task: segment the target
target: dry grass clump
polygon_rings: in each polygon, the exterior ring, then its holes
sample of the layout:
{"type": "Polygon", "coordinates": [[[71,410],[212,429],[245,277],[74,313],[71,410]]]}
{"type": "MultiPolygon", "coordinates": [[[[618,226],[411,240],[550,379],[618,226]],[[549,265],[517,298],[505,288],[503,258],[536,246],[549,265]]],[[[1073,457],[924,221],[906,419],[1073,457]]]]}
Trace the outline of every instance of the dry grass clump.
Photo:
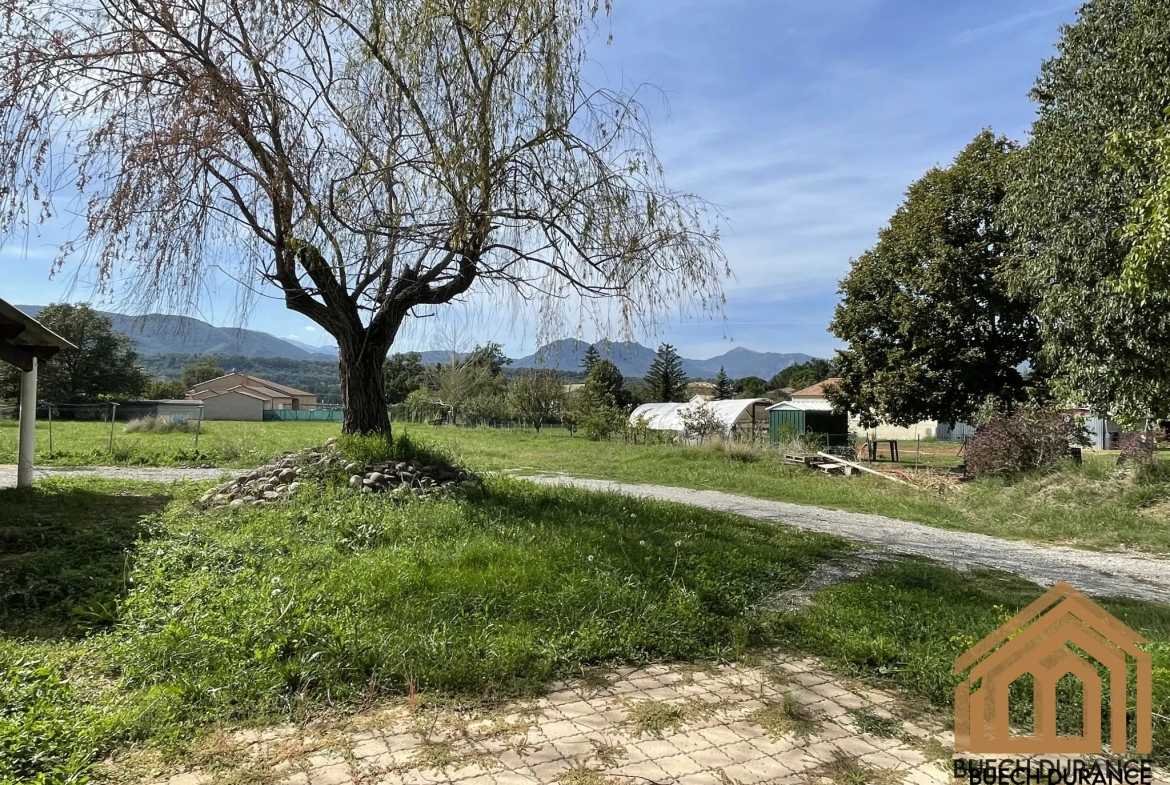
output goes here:
{"type": "Polygon", "coordinates": [[[170,417],[160,415],[138,418],[130,421],[124,428],[124,433],[153,433],[158,434],[181,433],[194,433],[198,424],[197,421],[181,418],[170,417]]]}

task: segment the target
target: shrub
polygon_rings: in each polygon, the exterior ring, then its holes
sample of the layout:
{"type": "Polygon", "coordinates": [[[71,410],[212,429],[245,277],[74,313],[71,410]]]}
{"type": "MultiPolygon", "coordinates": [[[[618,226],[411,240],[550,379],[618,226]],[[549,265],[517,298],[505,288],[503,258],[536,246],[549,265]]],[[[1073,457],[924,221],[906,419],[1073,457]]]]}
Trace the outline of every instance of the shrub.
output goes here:
{"type": "Polygon", "coordinates": [[[683,410],[680,415],[687,436],[697,438],[701,441],[707,441],[712,437],[723,432],[723,424],[711,409],[706,404],[683,410]]]}
{"type": "Polygon", "coordinates": [[[583,434],[592,441],[598,441],[608,439],[615,433],[619,432],[625,427],[627,419],[624,413],[617,409],[609,407],[597,407],[584,412],[580,416],[578,425],[583,434]]]}
{"type": "Polygon", "coordinates": [[[1050,470],[1069,457],[1071,446],[1088,446],[1088,438],[1084,428],[1074,417],[1052,409],[1024,407],[1011,414],[993,414],[979,429],[966,448],[965,455],[969,471],[976,477],[991,476],[1008,477],[1032,470],[1050,470]]]}
{"type": "Polygon", "coordinates": [[[1157,461],[1154,434],[1150,433],[1131,433],[1122,438],[1120,445],[1120,453],[1118,457],[1118,464],[1128,464],[1138,467],[1152,465],[1157,461]]]}
{"type": "Polygon", "coordinates": [[[196,421],[180,417],[169,417],[161,416],[144,417],[131,420],[124,428],[125,433],[145,432],[149,433],[164,434],[176,432],[187,433],[194,433],[198,424],[196,421]]]}

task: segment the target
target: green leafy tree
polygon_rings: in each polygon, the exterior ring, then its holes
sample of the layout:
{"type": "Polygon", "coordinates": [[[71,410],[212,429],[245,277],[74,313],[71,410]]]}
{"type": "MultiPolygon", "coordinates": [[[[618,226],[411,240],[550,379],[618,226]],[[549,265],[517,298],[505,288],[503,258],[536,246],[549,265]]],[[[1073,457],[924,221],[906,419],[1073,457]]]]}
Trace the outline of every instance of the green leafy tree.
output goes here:
{"type": "Polygon", "coordinates": [[[735,387],[733,382],[727,374],[724,367],[720,366],[719,370],[716,376],[715,381],[714,400],[727,400],[733,398],[735,394],[735,387]]]}
{"type": "Polygon", "coordinates": [[[838,353],[834,364],[839,381],[827,394],[832,403],[857,415],[867,428],[885,422],[906,426],[925,419],[947,422],[967,421],[989,395],[1010,405],[1026,398],[1026,383],[1019,366],[1033,357],[1039,345],[1032,297],[1012,296],[1003,276],[1012,235],[1002,216],[1002,204],[1008,186],[1010,162],[1018,147],[1009,141],[984,130],[965,148],[950,167],[933,169],[909,188],[905,201],[879,235],[878,244],[855,261],[840,287],[841,299],[829,329],[849,346],[838,353]]]}
{"type": "Polygon", "coordinates": [[[426,386],[426,370],[422,362],[420,353],[415,352],[391,354],[386,360],[383,366],[383,371],[385,392],[388,403],[395,404],[403,402],[411,392],[426,386]]]}
{"type": "Polygon", "coordinates": [[[555,371],[546,369],[526,369],[508,384],[508,398],[510,409],[514,415],[520,419],[531,423],[538,433],[544,423],[558,419],[565,397],[564,385],[559,375],[555,371]]]}
{"type": "Polygon", "coordinates": [[[181,380],[188,390],[203,382],[223,376],[226,372],[219,364],[218,360],[214,357],[206,356],[185,367],[182,372],[181,380]]]}
{"type": "MultiPolygon", "coordinates": [[[[1118,231],[1119,238],[1130,245],[1122,271],[1121,284],[1124,291],[1145,301],[1149,297],[1165,296],[1170,290],[1170,124],[1166,124],[1155,133],[1115,132],[1110,141],[1109,152],[1113,159],[1126,170],[1149,184],[1127,211],[1126,222],[1118,231]]],[[[1170,117],[1170,108],[1165,114],[1170,117]]]]}
{"type": "Polygon", "coordinates": [[[145,398],[153,400],[173,400],[184,399],[189,388],[180,380],[152,380],[146,386],[144,393],[145,398]]]}
{"type": "Polygon", "coordinates": [[[687,379],[683,369],[682,360],[673,346],[669,344],[662,344],[657,351],[655,357],[645,378],[646,383],[657,402],[675,402],[683,400],[686,391],[687,379]]]}
{"type": "Polygon", "coordinates": [[[493,377],[500,377],[505,366],[511,364],[512,360],[504,354],[501,344],[493,342],[474,347],[465,360],[469,364],[486,367],[493,377]]]}
{"type": "Polygon", "coordinates": [[[556,322],[567,299],[613,298],[626,321],[657,320],[679,302],[718,303],[728,270],[718,244],[718,216],[698,197],[667,188],[652,142],[648,113],[630,92],[583,83],[588,47],[612,5],[591,0],[516,0],[274,3],[257,0],[95,3],[90,0],[23,0],[0,17],[6,79],[0,79],[0,227],[3,234],[80,203],[82,243],[64,242],[63,255],[84,246],[100,281],[134,280],[142,298],[188,309],[223,258],[238,260],[238,277],[253,280],[337,339],[346,433],[390,433],[381,367],[407,319],[450,303],[491,295],[525,300],[545,322],[556,322]]]}
{"type": "MultiPolygon", "coordinates": [[[[36,318],[48,328],[73,344],[76,348],[63,350],[38,368],[38,394],[41,400],[56,404],[97,402],[103,400],[140,397],[146,391],[148,376],[138,364],[138,356],[132,340],[114,331],[108,318],[95,311],[87,304],[58,303],[45,307],[36,318]]],[[[0,397],[15,400],[18,396],[20,371],[4,363],[0,368],[0,397]]]]}
{"type": "Polygon", "coordinates": [[[585,351],[582,366],[584,373],[588,374],[588,373],[601,358],[598,350],[593,345],[589,345],[585,351]]]}
{"type": "Polygon", "coordinates": [[[835,372],[830,361],[818,358],[814,358],[804,363],[792,365],[775,374],[767,384],[767,389],[774,390],[790,389],[796,391],[809,387],[834,376],[835,372]]]}
{"type": "Polygon", "coordinates": [[[735,392],[737,397],[742,399],[759,398],[765,395],[767,388],[767,383],[762,378],[755,376],[747,376],[736,381],[735,386],[735,392]]]}
{"type": "MultiPolygon", "coordinates": [[[[1170,4],[1162,0],[1096,0],[1081,6],[1077,22],[1064,28],[1056,56],[1045,63],[1031,95],[1038,107],[1029,142],[1013,164],[1014,182],[1005,203],[1018,257],[1012,266],[1011,282],[1019,292],[1038,295],[1037,313],[1047,369],[1053,376],[1053,390],[1060,398],[1090,405],[1121,420],[1170,413],[1170,292],[1157,287],[1135,292],[1122,285],[1130,251],[1142,245],[1140,227],[1134,233],[1116,231],[1133,223],[1130,210],[1158,183],[1158,166],[1124,167],[1109,148],[1111,138],[1152,139],[1165,121],[1163,110],[1170,105],[1170,4]]],[[[1140,266],[1143,250],[1134,259],[1140,266]]]]}

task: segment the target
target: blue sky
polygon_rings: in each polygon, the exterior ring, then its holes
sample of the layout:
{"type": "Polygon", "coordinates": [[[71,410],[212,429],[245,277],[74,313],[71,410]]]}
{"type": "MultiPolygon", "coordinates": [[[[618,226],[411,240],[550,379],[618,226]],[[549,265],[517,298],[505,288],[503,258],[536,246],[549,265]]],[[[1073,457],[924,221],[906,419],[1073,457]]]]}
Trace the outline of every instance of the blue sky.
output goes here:
{"type": "MultiPolygon", "coordinates": [[[[730,221],[722,243],[736,277],[726,282],[726,321],[679,319],[636,337],[649,344],[668,339],[688,357],[708,357],[739,346],[762,350],[829,355],[838,343],[826,330],[848,262],[871,246],[911,182],[935,164],[946,163],[984,127],[1023,141],[1035,111],[1027,96],[1042,61],[1053,54],[1061,24],[1073,22],[1078,3],[1053,0],[716,0],[615,0],[610,46],[602,39],[591,50],[590,81],[614,86],[650,83],[663,89],[669,110],[653,102],[658,147],[671,186],[698,194],[722,207],[730,221]]],[[[55,233],[46,231],[24,243],[8,243],[0,252],[0,293],[11,302],[40,304],[90,298],[89,270],[72,268],[49,278],[55,233]]],[[[234,289],[225,283],[192,313],[222,326],[239,324],[317,345],[324,340],[321,330],[272,302],[254,302],[242,317],[234,289]]],[[[464,333],[476,341],[497,340],[515,357],[535,349],[531,320],[498,317],[499,308],[481,307],[464,313],[464,333]]],[[[415,328],[404,333],[397,349],[426,348],[438,340],[431,330],[415,328]]],[[[603,338],[587,329],[581,338],[603,338]]]]}

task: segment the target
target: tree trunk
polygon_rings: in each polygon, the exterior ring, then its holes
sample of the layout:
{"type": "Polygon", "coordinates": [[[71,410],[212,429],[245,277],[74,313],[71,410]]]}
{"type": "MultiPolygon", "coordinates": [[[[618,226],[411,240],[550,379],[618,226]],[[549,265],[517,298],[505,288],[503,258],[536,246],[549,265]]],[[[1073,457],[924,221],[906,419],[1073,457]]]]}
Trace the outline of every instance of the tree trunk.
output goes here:
{"type": "Polygon", "coordinates": [[[383,367],[387,347],[374,347],[366,342],[366,336],[362,335],[355,338],[338,342],[339,354],[339,371],[344,411],[343,433],[367,435],[378,434],[389,436],[391,432],[391,425],[384,388],[383,367]]]}

